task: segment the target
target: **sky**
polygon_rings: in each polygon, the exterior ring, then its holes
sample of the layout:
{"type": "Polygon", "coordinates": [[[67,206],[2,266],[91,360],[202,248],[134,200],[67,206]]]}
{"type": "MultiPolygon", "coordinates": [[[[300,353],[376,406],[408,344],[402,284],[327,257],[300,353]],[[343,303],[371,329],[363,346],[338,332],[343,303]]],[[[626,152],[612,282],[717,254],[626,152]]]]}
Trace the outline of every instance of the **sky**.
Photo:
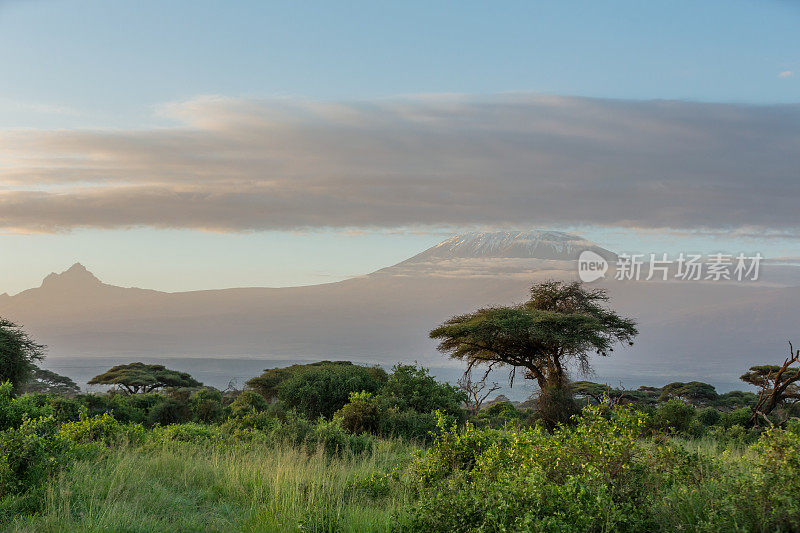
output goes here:
{"type": "Polygon", "coordinates": [[[0,0],[0,292],[14,293],[39,284],[43,276],[80,261],[107,283],[171,290],[323,283],[365,273],[398,262],[462,230],[539,227],[575,231],[614,251],[758,251],[770,257],[798,256],[800,171],[800,4],[791,1],[649,2],[163,2],[0,0]]]}

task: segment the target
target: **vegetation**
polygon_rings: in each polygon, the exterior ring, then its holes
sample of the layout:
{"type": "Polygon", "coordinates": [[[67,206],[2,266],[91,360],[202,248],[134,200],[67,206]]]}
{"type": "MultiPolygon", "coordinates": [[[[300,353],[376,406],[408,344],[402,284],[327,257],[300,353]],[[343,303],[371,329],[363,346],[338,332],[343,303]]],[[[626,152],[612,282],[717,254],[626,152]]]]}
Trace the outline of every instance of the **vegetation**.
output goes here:
{"type": "Polygon", "coordinates": [[[169,387],[198,387],[203,385],[192,378],[188,373],[167,369],[163,365],[136,363],[115,366],[106,372],[91,379],[88,384],[117,385],[130,394],[144,393],[151,392],[157,389],[169,387]]]}
{"type": "Polygon", "coordinates": [[[36,362],[41,361],[44,357],[44,346],[33,341],[21,327],[6,319],[0,318],[0,382],[9,381],[16,393],[30,379],[34,372],[36,362]]]}
{"type": "Polygon", "coordinates": [[[65,396],[74,396],[80,393],[80,387],[70,378],[49,370],[40,368],[35,366],[32,374],[24,384],[21,389],[22,392],[29,393],[50,393],[65,396]]]}
{"type": "Polygon", "coordinates": [[[575,410],[569,385],[568,365],[573,364],[586,374],[590,368],[589,356],[593,353],[606,357],[617,342],[631,343],[638,332],[632,319],[622,317],[601,305],[609,299],[603,289],[588,289],[578,282],[548,281],[532,286],[529,301],[520,305],[486,308],[467,314],[453,317],[430,333],[430,338],[440,339],[439,350],[467,363],[467,372],[477,365],[486,365],[490,370],[496,366],[511,366],[510,380],[512,384],[517,370],[522,369],[525,379],[535,379],[540,389],[540,410],[551,413],[550,424],[565,422],[575,410]]]}
{"type": "Polygon", "coordinates": [[[600,305],[609,299],[603,289],[587,289],[579,282],[568,283],[557,281],[549,281],[532,286],[529,302],[515,306],[486,308],[467,314],[453,317],[429,333],[431,338],[440,339],[439,349],[454,358],[466,361],[469,369],[478,364],[511,366],[514,373],[519,367],[525,370],[525,379],[535,379],[542,390],[565,385],[568,381],[566,364],[576,362],[584,372],[590,368],[589,354],[593,352],[603,356],[608,355],[616,342],[631,342],[637,331],[634,321],[620,316],[600,305]]]}
{"type": "Polygon", "coordinates": [[[347,361],[323,361],[306,365],[294,365],[288,368],[268,369],[260,376],[248,381],[248,385],[258,392],[268,401],[279,400],[290,408],[294,408],[313,420],[320,416],[330,418],[335,412],[346,404],[351,393],[364,391],[376,392],[388,378],[386,372],[380,368],[359,366],[347,361]]]}
{"type": "MultiPolygon", "coordinates": [[[[489,351],[458,348],[482,335],[511,336],[491,346],[512,346],[512,339],[537,350],[527,352],[526,362],[544,370],[546,385],[536,400],[519,404],[500,397],[488,401],[487,375],[476,383],[468,373],[457,387],[437,381],[421,366],[398,364],[391,371],[345,362],[322,362],[268,370],[248,382],[249,389],[220,391],[202,386],[188,374],[141,363],[117,366],[92,381],[120,386],[102,394],[77,394],[69,379],[31,368],[26,381],[0,383],[0,528],[9,531],[411,531],[440,532],[477,531],[607,532],[616,531],[797,531],[800,518],[800,410],[795,400],[797,352],[780,367],[754,367],[741,379],[762,389],[759,394],[737,391],[719,395],[712,385],[694,381],[628,390],[588,381],[572,382],[556,368],[571,361],[585,367],[589,347],[629,339],[636,333],[633,323],[595,305],[604,295],[568,285],[549,284],[534,287],[532,302],[506,313],[473,315],[474,321],[453,319],[442,333],[453,350],[473,362],[501,363],[481,358],[489,351]],[[580,322],[593,340],[584,345],[574,339],[580,322]],[[542,340],[562,343],[556,351],[542,340]]],[[[514,366],[520,350],[503,364],[514,366]]]]}
{"type": "Polygon", "coordinates": [[[790,366],[800,361],[800,350],[795,351],[790,341],[789,346],[789,356],[781,366],[775,365],[763,365],[750,367],[750,371],[741,376],[741,380],[760,387],[761,391],[752,416],[752,422],[757,423],[760,417],[769,422],[768,415],[776,408],[788,402],[797,403],[800,399],[800,388],[797,384],[800,379],[800,368],[790,366]]]}

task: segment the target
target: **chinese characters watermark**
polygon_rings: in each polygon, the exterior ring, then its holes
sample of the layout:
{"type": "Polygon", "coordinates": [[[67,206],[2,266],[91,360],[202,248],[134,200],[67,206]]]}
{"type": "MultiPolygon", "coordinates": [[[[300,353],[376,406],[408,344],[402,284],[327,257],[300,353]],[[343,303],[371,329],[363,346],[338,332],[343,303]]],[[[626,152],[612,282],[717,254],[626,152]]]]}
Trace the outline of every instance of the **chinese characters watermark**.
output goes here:
{"type": "MultiPolygon", "coordinates": [[[[672,279],[687,281],[757,281],[760,273],[760,265],[763,257],[760,253],[750,256],[741,253],[737,255],[717,253],[705,257],[699,254],[689,254],[681,253],[671,258],[665,253],[659,254],[652,253],[648,254],[620,254],[615,261],[614,280],[656,280],[665,281],[672,279]]],[[[578,270],[580,281],[591,282],[605,277],[610,265],[605,258],[590,250],[584,250],[578,258],[578,270]]]]}

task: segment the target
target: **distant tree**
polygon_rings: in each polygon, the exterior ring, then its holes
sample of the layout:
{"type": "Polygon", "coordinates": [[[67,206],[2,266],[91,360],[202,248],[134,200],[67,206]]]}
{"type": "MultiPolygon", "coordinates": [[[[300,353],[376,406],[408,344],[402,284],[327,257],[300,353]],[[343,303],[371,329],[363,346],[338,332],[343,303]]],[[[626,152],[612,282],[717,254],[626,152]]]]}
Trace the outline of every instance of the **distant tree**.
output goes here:
{"type": "Polygon", "coordinates": [[[13,394],[17,394],[25,383],[29,381],[35,370],[35,363],[42,360],[44,356],[45,346],[34,342],[20,326],[4,318],[0,318],[0,382],[9,381],[12,385],[13,394]]]}
{"type": "Polygon", "coordinates": [[[132,394],[152,392],[157,389],[169,387],[199,387],[203,385],[185,372],[168,369],[163,365],[147,364],[137,362],[124,365],[116,365],[106,372],[92,378],[87,384],[118,385],[128,393],[132,394]]]}
{"type": "Polygon", "coordinates": [[[789,346],[789,357],[785,359],[783,365],[761,365],[751,367],[749,371],[741,376],[741,380],[760,388],[758,399],[752,414],[751,423],[757,424],[759,416],[768,421],[767,416],[778,406],[785,403],[800,401],[800,387],[798,383],[800,379],[800,368],[791,366],[800,362],[800,350],[795,351],[790,341],[789,346]]]}
{"type": "Polygon", "coordinates": [[[680,382],[673,382],[662,387],[660,401],[666,401],[672,398],[676,398],[696,406],[703,406],[715,402],[719,396],[713,386],[706,383],[695,381],[686,383],[680,382]]]}
{"type": "Polygon", "coordinates": [[[469,314],[455,316],[429,333],[430,337],[441,340],[438,349],[453,358],[466,361],[469,369],[479,364],[511,367],[510,379],[512,383],[517,369],[523,369],[525,379],[535,379],[542,390],[566,385],[568,381],[566,365],[575,362],[584,373],[590,369],[589,357],[591,353],[607,356],[616,342],[630,343],[638,332],[634,320],[620,316],[601,304],[609,299],[603,289],[588,289],[578,282],[547,281],[533,286],[530,291],[530,299],[522,304],[505,307],[484,308],[469,314]]]}
{"type": "Polygon", "coordinates": [[[758,400],[758,395],[749,391],[732,391],[720,395],[714,403],[716,407],[731,409],[738,409],[744,407],[754,407],[758,400]]]}
{"type": "Polygon", "coordinates": [[[642,394],[638,391],[629,391],[622,389],[613,388],[606,384],[602,384],[589,381],[576,381],[571,384],[572,391],[578,396],[590,399],[599,405],[613,406],[636,402],[642,394]]]}
{"type": "Polygon", "coordinates": [[[29,381],[21,388],[22,392],[29,393],[44,393],[57,394],[63,396],[74,396],[80,393],[80,388],[71,378],[59,374],[55,372],[37,367],[34,367],[34,371],[29,381]]]}

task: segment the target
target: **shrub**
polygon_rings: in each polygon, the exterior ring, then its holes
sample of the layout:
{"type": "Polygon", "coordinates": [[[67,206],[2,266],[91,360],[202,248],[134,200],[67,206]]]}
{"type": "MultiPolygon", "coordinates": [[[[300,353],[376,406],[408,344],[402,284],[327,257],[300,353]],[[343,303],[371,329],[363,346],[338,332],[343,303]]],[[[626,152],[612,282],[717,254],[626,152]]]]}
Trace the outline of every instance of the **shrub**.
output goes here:
{"type": "Polygon", "coordinates": [[[312,452],[320,447],[329,455],[344,455],[348,454],[357,455],[373,451],[374,439],[367,434],[355,435],[347,433],[340,425],[333,421],[320,420],[315,426],[313,432],[306,439],[306,445],[309,451],[312,452]]]}
{"type": "Polygon", "coordinates": [[[659,405],[656,409],[652,421],[652,427],[658,431],[669,432],[674,432],[688,434],[692,425],[692,422],[695,417],[695,408],[678,399],[672,399],[659,405]]]}
{"type": "Polygon", "coordinates": [[[74,399],[61,396],[55,396],[50,399],[50,407],[51,405],[53,415],[58,422],[65,422],[76,421],[86,416],[86,408],[81,403],[74,399]]]}
{"type": "Polygon", "coordinates": [[[197,391],[192,394],[189,400],[190,409],[194,421],[208,423],[215,422],[221,419],[223,414],[222,397],[221,393],[215,389],[206,388],[197,391]]]}
{"type": "Polygon", "coordinates": [[[480,411],[475,419],[476,425],[483,427],[487,426],[496,428],[513,427],[522,427],[531,416],[529,412],[519,410],[509,401],[500,401],[480,411]]]}
{"type": "Polygon", "coordinates": [[[329,419],[348,402],[351,393],[365,391],[375,393],[383,384],[380,378],[385,375],[382,370],[350,364],[329,364],[316,366],[308,365],[301,371],[296,372],[277,387],[277,397],[287,406],[295,409],[312,421],[321,416],[329,419]]]}
{"type": "Polygon", "coordinates": [[[192,414],[187,403],[182,402],[174,398],[166,397],[160,402],[154,405],[147,414],[146,420],[148,425],[156,425],[154,424],[165,425],[189,422],[192,418],[192,414]]]}
{"type": "MultiPolygon", "coordinates": [[[[393,406],[383,397],[364,392],[351,394],[351,401],[335,414],[334,419],[345,430],[353,434],[359,434],[368,433],[386,438],[399,437],[424,442],[432,439],[432,435],[437,429],[438,412],[422,413],[412,409],[401,410],[397,407],[393,406]]],[[[455,424],[460,420],[451,415],[441,415],[450,424],[455,424]]]]}
{"type": "Polygon", "coordinates": [[[766,510],[768,517],[763,518],[765,522],[772,525],[773,530],[796,531],[800,513],[800,502],[796,499],[800,491],[800,429],[795,425],[785,430],[774,428],[767,429],[760,437],[754,449],[757,454],[756,464],[759,474],[753,477],[756,486],[754,492],[761,500],[759,507],[766,510]]]}
{"type": "Polygon", "coordinates": [[[431,413],[437,411],[463,419],[464,413],[461,407],[466,400],[465,393],[446,383],[438,383],[434,377],[430,375],[428,369],[414,365],[406,365],[398,364],[394,368],[386,384],[378,395],[386,402],[387,406],[395,407],[400,411],[412,410],[422,413],[431,413]]]}
{"type": "Polygon", "coordinates": [[[440,415],[447,425],[455,425],[461,420],[451,415],[439,414],[439,412],[421,413],[414,410],[407,410],[401,411],[394,407],[385,411],[380,417],[378,435],[389,438],[398,437],[424,442],[432,441],[438,431],[438,422],[440,415]]]}
{"type": "Polygon", "coordinates": [[[222,427],[234,432],[238,430],[249,429],[253,429],[264,432],[269,433],[279,429],[284,425],[285,419],[281,419],[268,409],[265,411],[256,411],[252,409],[239,412],[238,416],[231,418],[222,425],[222,427]]]}
{"type": "Polygon", "coordinates": [[[706,426],[712,426],[716,424],[721,418],[721,413],[716,409],[712,407],[705,407],[707,408],[700,409],[696,411],[697,420],[701,423],[706,426]]]}
{"type": "Polygon", "coordinates": [[[0,383],[0,430],[20,426],[25,418],[39,418],[48,416],[52,414],[52,408],[49,403],[49,399],[47,395],[32,393],[25,394],[15,397],[12,385],[8,382],[0,383]]]}
{"type": "Polygon", "coordinates": [[[50,416],[34,419],[26,418],[18,428],[13,428],[0,432],[0,498],[37,488],[69,461],[71,447],[69,441],[59,434],[57,421],[50,416]]]}
{"type": "MultiPolygon", "coordinates": [[[[362,379],[366,374],[369,381],[377,382],[377,387],[386,382],[387,376],[385,371],[379,367],[367,367],[356,365],[349,361],[321,361],[315,363],[299,365],[293,365],[288,367],[267,369],[262,375],[248,380],[247,385],[270,401],[279,398],[279,390],[282,384],[305,372],[314,372],[331,370],[335,373],[343,372],[360,374],[362,379]]],[[[358,392],[365,390],[372,392],[377,388],[373,384],[358,390],[352,390],[348,392],[358,392]]],[[[347,395],[343,397],[346,401],[347,395]]]]}
{"type": "Polygon", "coordinates": [[[349,403],[344,406],[336,413],[335,418],[345,431],[355,434],[368,433],[377,433],[381,423],[382,410],[379,404],[371,393],[365,392],[359,393],[351,393],[349,403]]]}
{"type": "Polygon", "coordinates": [[[743,407],[733,411],[722,414],[718,423],[725,428],[730,428],[737,425],[743,427],[748,427],[750,424],[750,419],[752,415],[752,410],[748,407],[743,407]]]}
{"type": "Polygon", "coordinates": [[[252,412],[258,412],[266,410],[269,406],[269,403],[261,395],[254,391],[246,390],[241,392],[231,404],[230,407],[232,417],[241,417],[252,412]]]}
{"type": "Polygon", "coordinates": [[[441,433],[430,452],[416,460],[413,471],[421,498],[419,505],[403,520],[403,527],[413,531],[571,531],[648,530],[649,521],[646,505],[634,506],[642,502],[642,488],[651,472],[637,461],[636,440],[646,420],[634,411],[624,410],[612,412],[607,419],[598,407],[585,408],[575,427],[559,426],[552,434],[538,427],[507,433],[494,430],[477,430],[469,424],[462,433],[453,427],[441,433]]]}
{"type": "Polygon", "coordinates": [[[102,394],[104,395],[94,394],[77,395],[76,400],[85,406],[87,415],[90,417],[96,416],[108,412],[112,414],[116,420],[123,422],[142,423],[146,421],[147,411],[151,405],[161,400],[161,395],[136,395],[132,397],[116,393],[102,394]]]}
{"type": "Polygon", "coordinates": [[[96,443],[105,446],[116,446],[127,442],[136,443],[141,442],[145,435],[143,426],[136,424],[124,424],[116,420],[110,413],[106,412],[101,415],[66,423],[61,426],[59,433],[62,437],[75,444],[85,444],[96,443]]]}

